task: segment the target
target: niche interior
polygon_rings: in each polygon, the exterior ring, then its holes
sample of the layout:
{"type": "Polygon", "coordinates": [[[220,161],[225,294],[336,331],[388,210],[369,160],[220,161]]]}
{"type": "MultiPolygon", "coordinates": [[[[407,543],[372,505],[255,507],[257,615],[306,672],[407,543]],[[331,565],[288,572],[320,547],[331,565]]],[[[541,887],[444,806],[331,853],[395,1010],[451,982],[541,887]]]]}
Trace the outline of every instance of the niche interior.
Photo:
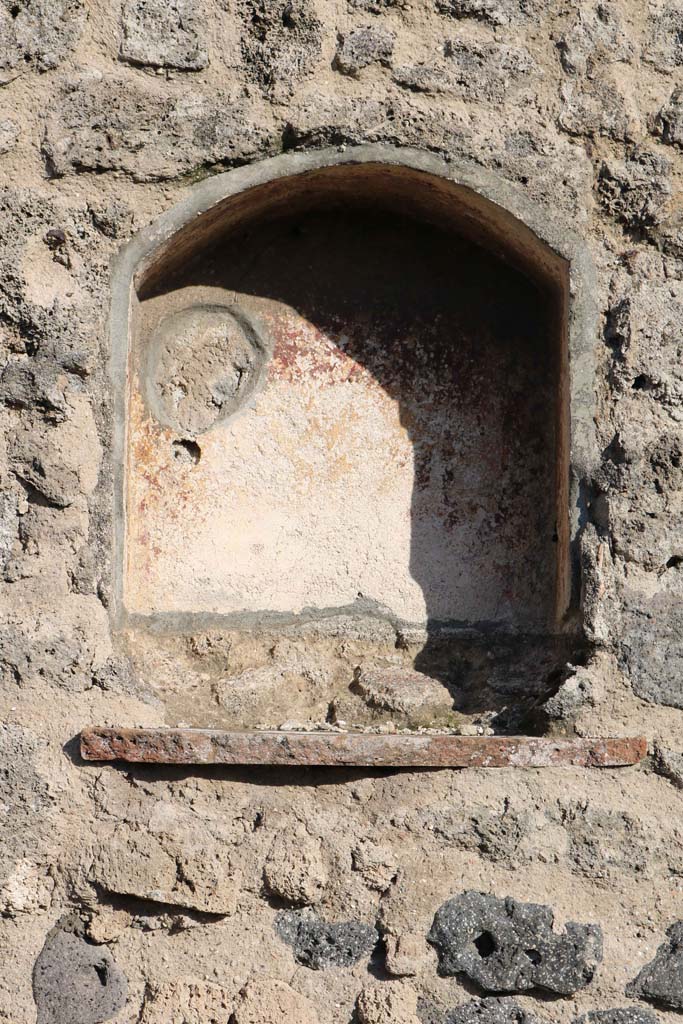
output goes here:
{"type": "Polygon", "coordinates": [[[162,697],[167,725],[253,731],[402,734],[516,733],[540,728],[532,712],[562,679],[562,667],[583,652],[573,504],[570,261],[503,206],[462,181],[448,165],[371,147],[362,151],[276,159],[213,179],[201,200],[165,221],[126,257],[124,299],[114,317],[119,420],[116,613],[119,636],[137,672],[162,697]]]}

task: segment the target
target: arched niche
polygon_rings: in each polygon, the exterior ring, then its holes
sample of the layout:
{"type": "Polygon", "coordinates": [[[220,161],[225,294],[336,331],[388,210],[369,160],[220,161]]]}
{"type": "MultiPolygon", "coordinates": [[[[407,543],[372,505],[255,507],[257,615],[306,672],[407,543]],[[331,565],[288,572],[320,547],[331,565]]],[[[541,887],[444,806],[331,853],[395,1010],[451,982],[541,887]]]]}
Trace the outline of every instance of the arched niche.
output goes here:
{"type": "Polygon", "coordinates": [[[427,639],[414,664],[439,679],[428,655],[441,641],[508,645],[517,638],[554,649],[581,631],[577,551],[581,487],[593,459],[591,354],[595,327],[590,262],[578,240],[553,213],[533,206],[513,187],[482,169],[411,150],[367,147],[282,156],[209,179],[123,250],[116,268],[112,329],[112,370],[116,399],[116,620],[128,633],[174,634],[217,625],[258,629],[337,615],[390,619],[403,636],[423,630],[427,639]]]}

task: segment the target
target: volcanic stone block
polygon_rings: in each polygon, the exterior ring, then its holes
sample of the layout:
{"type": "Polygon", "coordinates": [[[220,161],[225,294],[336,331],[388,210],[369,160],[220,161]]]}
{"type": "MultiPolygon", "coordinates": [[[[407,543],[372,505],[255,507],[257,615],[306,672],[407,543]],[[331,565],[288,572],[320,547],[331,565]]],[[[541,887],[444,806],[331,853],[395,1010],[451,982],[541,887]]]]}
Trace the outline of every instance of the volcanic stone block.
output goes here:
{"type": "Polygon", "coordinates": [[[655,763],[656,770],[671,781],[678,789],[683,789],[683,754],[663,748],[659,748],[656,752],[655,763]]]}
{"type": "Polygon", "coordinates": [[[316,970],[334,967],[350,967],[372,952],[379,938],[374,927],[355,921],[333,923],[326,922],[308,911],[287,911],[278,915],[275,925],[279,937],[293,948],[295,959],[301,964],[316,970]]]}
{"type": "Polygon", "coordinates": [[[11,0],[0,0],[0,86],[7,84],[25,71],[34,68],[41,72],[55,68],[70,55],[80,36],[86,17],[85,7],[82,0],[22,0],[18,3],[11,0]]]}
{"type": "Polygon", "coordinates": [[[268,854],[264,867],[264,881],[269,893],[288,903],[294,905],[304,905],[317,903],[322,899],[328,880],[328,870],[320,842],[316,839],[300,833],[283,832],[277,836],[268,854]]]}
{"type": "Polygon", "coordinates": [[[446,1014],[444,1024],[534,1024],[535,1019],[528,1014],[515,1001],[507,999],[490,998],[470,1002],[454,1009],[446,1014]]]}
{"type": "Polygon", "coordinates": [[[82,934],[82,922],[66,917],[50,932],[34,966],[33,979],[33,991],[37,1009],[37,1024],[98,1024],[111,1018],[126,1004],[127,982],[108,949],[88,943],[82,934]]]}
{"type": "Polygon", "coordinates": [[[344,74],[356,77],[360,70],[374,63],[389,65],[393,50],[394,42],[394,35],[388,30],[366,27],[351,32],[347,35],[340,38],[335,61],[335,67],[344,74]]]}
{"type": "Polygon", "coordinates": [[[200,5],[194,0],[129,0],[122,12],[122,38],[120,50],[121,59],[136,65],[173,68],[180,70],[200,70],[208,65],[208,56],[204,36],[205,22],[201,16],[200,5]]]}
{"type": "Polygon", "coordinates": [[[633,1007],[592,1011],[575,1019],[574,1024],[658,1024],[658,1018],[653,1013],[633,1007]]]}
{"type": "Polygon", "coordinates": [[[626,994],[632,998],[640,998],[679,1010],[683,1009],[683,921],[679,921],[670,926],[667,930],[668,941],[660,945],[653,960],[643,968],[637,976],[626,988],[626,994]]]}
{"type": "Polygon", "coordinates": [[[447,901],[437,910],[428,940],[438,950],[440,974],[448,976],[464,973],[484,989],[493,992],[524,992],[538,987],[562,995],[569,995],[584,987],[591,981],[602,956],[602,933],[598,925],[567,923],[564,934],[558,935],[553,932],[553,912],[549,907],[472,891],[468,891],[447,901]]]}
{"type": "Polygon", "coordinates": [[[683,88],[679,87],[672,94],[667,103],[661,109],[655,119],[654,126],[655,133],[661,137],[662,141],[668,144],[683,148],[683,88]]]}
{"type": "Polygon", "coordinates": [[[399,666],[361,668],[357,670],[351,689],[361,697],[369,708],[379,711],[388,711],[404,717],[411,726],[428,725],[437,720],[445,720],[453,710],[453,699],[447,687],[437,680],[422,673],[399,666]]]}
{"type": "Polygon", "coordinates": [[[216,843],[196,842],[174,842],[165,837],[161,840],[152,835],[125,828],[96,848],[92,869],[92,880],[106,891],[160,903],[189,908],[203,913],[228,915],[234,911],[240,881],[233,869],[229,851],[216,843]]]}

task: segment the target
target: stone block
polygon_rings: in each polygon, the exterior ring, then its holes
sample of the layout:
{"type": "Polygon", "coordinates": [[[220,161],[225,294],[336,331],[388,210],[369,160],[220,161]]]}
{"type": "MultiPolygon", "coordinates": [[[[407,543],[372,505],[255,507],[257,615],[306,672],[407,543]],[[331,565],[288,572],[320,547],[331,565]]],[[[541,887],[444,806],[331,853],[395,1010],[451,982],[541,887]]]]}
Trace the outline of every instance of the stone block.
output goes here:
{"type": "Polygon", "coordinates": [[[591,981],[602,958],[602,932],[598,925],[568,923],[560,936],[553,931],[553,911],[547,906],[519,902],[509,897],[502,899],[489,894],[470,891],[448,900],[437,912],[427,939],[438,951],[440,973],[447,976],[463,974],[489,992],[524,992],[537,988],[563,995],[569,995],[587,986],[591,981]]]}
{"type": "Polygon", "coordinates": [[[37,1024],[99,1024],[115,1016],[125,1006],[127,994],[127,980],[107,948],[87,943],[78,920],[63,919],[50,933],[35,963],[33,974],[33,990],[37,1011],[37,1024]]]}
{"type": "Polygon", "coordinates": [[[375,928],[358,921],[328,922],[309,911],[285,911],[278,915],[275,925],[278,936],[293,949],[295,960],[304,966],[317,970],[335,967],[350,967],[369,956],[378,941],[378,936],[375,928]]]}
{"type": "Polygon", "coordinates": [[[263,978],[252,978],[240,993],[230,1024],[283,1024],[290,1021],[299,1024],[318,1024],[318,1018],[313,1005],[309,999],[295,991],[287,984],[279,980],[263,978]]]}
{"type": "Polygon", "coordinates": [[[120,59],[136,65],[191,71],[197,71],[206,67],[209,61],[205,38],[207,23],[201,5],[195,0],[128,0],[122,11],[122,36],[120,50],[120,59]]]}
{"type": "Polygon", "coordinates": [[[679,921],[671,925],[666,932],[667,940],[660,945],[653,960],[642,969],[637,976],[626,988],[626,993],[629,997],[643,999],[676,1010],[683,1010],[683,922],[679,921]]]}
{"type": "Polygon", "coordinates": [[[311,905],[319,902],[323,897],[328,881],[328,867],[319,841],[299,830],[294,832],[284,831],[276,838],[268,853],[264,868],[264,882],[269,893],[292,905],[311,905]]]}

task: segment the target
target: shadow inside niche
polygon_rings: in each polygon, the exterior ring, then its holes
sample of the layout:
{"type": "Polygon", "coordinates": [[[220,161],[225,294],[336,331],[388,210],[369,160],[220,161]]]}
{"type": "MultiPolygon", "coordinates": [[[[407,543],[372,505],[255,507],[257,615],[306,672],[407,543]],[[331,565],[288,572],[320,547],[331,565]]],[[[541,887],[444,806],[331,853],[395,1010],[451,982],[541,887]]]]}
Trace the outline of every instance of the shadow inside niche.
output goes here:
{"type": "Polygon", "coordinates": [[[392,609],[398,619],[426,622],[426,639],[413,662],[418,670],[446,684],[462,712],[508,708],[511,699],[532,700],[551,689],[560,667],[572,656],[577,641],[554,633],[556,590],[556,476],[560,332],[558,298],[507,264],[461,236],[409,218],[367,209],[344,208],[253,222],[201,257],[153,294],[206,286],[233,292],[240,306],[264,326],[274,345],[268,380],[290,390],[293,403],[316,402],[323,415],[320,429],[337,435],[346,461],[354,471],[379,451],[385,455],[386,472],[363,478],[363,501],[349,482],[349,505],[338,510],[341,557],[357,539],[352,562],[378,583],[378,591],[362,595],[392,609]],[[383,577],[381,559],[395,557],[390,529],[382,519],[383,492],[393,472],[406,474],[405,458],[412,481],[400,497],[409,523],[409,550],[402,570],[383,577]],[[376,415],[378,424],[391,423],[392,407],[396,415],[395,429],[371,432],[355,425],[354,416],[376,415]],[[336,403],[338,394],[353,392],[353,400],[336,403]]]}

